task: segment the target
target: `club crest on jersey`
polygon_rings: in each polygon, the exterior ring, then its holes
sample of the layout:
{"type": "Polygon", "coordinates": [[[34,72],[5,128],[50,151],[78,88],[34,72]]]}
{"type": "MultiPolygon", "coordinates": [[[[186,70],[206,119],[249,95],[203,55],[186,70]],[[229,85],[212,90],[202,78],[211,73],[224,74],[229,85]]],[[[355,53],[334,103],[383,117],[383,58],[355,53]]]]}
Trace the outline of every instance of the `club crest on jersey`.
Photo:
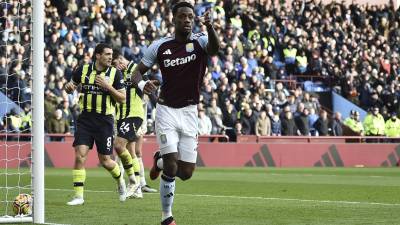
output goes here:
{"type": "Polygon", "coordinates": [[[194,50],[194,46],[193,43],[187,43],[186,46],[186,52],[190,53],[191,52],[194,50]]]}

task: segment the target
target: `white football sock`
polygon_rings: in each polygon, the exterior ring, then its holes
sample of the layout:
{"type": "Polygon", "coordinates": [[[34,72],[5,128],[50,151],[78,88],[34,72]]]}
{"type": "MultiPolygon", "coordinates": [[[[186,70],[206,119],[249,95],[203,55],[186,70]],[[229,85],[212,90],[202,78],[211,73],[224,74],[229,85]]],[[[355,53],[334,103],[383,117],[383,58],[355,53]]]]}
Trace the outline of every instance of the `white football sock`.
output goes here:
{"type": "Polygon", "coordinates": [[[138,157],[138,159],[140,167],[139,176],[140,174],[140,182],[141,186],[145,186],[147,183],[146,184],[145,173],[144,168],[143,161],[141,157],[138,157]]]}
{"type": "Polygon", "coordinates": [[[175,186],[175,178],[171,178],[163,174],[161,175],[160,184],[160,197],[162,209],[162,220],[164,220],[167,218],[172,216],[172,207],[174,198],[175,186]]]}

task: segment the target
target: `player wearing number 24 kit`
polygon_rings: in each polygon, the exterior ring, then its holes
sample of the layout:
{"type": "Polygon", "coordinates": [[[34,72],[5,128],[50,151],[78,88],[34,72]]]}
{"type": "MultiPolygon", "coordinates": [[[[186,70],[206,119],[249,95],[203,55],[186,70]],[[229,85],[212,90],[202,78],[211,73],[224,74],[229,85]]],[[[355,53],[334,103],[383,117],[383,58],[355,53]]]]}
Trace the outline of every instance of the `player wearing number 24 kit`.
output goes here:
{"type": "Polygon", "coordinates": [[[116,102],[123,103],[126,97],[122,75],[120,71],[111,66],[113,50],[107,44],[101,43],[95,47],[94,55],[95,59],[92,63],[86,64],[78,67],[74,72],[71,81],[65,85],[65,89],[69,94],[80,86],[80,90],[79,101],[81,113],[77,120],[77,128],[73,145],[75,149],[75,161],[73,173],[73,182],[75,194],[72,200],[67,203],[69,205],[81,205],[85,202],[83,194],[86,175],[84,164],[90,149],[96,144],[99,160],[103,167],[109,171],[112,176],[117,182],[120,201],[125,201],[126,195],[126,190],[125,183],[118,165],[110,156],[112,154],[113,146],[114,119],[113,117],[116,102]]]}
{"type": "Polygon", "coordinates": [[[115,149],[125,170],[127,173],[129,179],[129,183],[127,187],[127,197],[138,198],[143,198],[140,182],[140,164],[135,152],[135,148],[136,142],[140,136],[140,130],[144,117],[144,112],[142,98],[143,94],[132,81],[132,73],[136,65],[133,61],[130,62],[122,56],[119,50],[114,50],[113,55],[113,65],[122,70],[126,89],[126,99],[125,103],[117,103],[116,108],[117,136],[114,143],[115,149]]]}

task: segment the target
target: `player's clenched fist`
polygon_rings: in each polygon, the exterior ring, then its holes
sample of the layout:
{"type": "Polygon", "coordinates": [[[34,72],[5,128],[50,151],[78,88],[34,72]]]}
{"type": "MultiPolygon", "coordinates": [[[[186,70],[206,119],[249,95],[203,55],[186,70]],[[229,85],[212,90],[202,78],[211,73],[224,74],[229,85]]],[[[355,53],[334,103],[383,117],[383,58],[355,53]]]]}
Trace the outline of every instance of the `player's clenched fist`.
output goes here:
{"type": "Polygon", "coordinates": [[[160,84],[161,83],[157,80],[150,80],[147,82],[146,83],[143,89],[143,91],[144,93],[149,95],[150,94],[154,93],[156,89],[157,89],[160,84]]]}
{"type": "Polygon", "coordinates": [[[69,94],[73,92],[76,88],[76,85],[71,81],[72,82],[68,82],[65,86],[64,88],[67,93],[69,94]]]}

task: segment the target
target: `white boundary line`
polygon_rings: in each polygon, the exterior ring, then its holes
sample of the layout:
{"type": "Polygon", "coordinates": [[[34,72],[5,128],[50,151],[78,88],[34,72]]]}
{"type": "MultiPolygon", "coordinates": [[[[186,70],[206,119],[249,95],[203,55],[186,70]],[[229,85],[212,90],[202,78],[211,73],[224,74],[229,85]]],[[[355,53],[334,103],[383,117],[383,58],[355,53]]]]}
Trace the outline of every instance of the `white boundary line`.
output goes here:
{"type": "MultiPolygon", "coordinates": [[[[241,199],[265,200],[288,201],[304,202],[315,203],[339,204],[360,205],[367,205],[390,206],[400,206],[400,203],[389,203],[369,202],[347,201],[322,200],[301,199],[289,198],[267,197],[262,197],[240,196],[218,195],[196,194],[176,194],[176,195],[196,197],[222,198],[241,199]]],[[[46,191],[56,191],[71,192],[74,190],[70,189],[57,189],[47,188],[46,191]]],[[[90,190],[85,190],[85,192],[100,193],[113,193],[113,191],[90,190]]],[[[151,193],[153,194],[157,194],[159,193],[151,193]]]]}
{"type": "Polygon", "coordinates": [[[45,225],[71,225],[69,224],[65,224],[51,223],[42,223],[45,225]]]}

